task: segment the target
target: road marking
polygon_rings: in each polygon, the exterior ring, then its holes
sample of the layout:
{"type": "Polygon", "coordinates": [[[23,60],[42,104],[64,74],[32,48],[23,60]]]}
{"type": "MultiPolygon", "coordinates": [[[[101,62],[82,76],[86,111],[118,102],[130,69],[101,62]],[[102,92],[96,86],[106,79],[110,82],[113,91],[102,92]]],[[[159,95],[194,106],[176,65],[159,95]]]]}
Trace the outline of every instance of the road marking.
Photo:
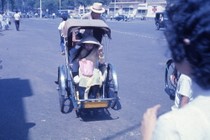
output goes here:
{"type": "Polygon", "coordinates": [[[111,30],[114,32],[127,35],[138,37],[143,38],[152,39],[165,40],[167,39],[160,37],[162,38],[148,36],[146,35],[134,33],[129,32],[125,32],[116,30],[111,30]]]}

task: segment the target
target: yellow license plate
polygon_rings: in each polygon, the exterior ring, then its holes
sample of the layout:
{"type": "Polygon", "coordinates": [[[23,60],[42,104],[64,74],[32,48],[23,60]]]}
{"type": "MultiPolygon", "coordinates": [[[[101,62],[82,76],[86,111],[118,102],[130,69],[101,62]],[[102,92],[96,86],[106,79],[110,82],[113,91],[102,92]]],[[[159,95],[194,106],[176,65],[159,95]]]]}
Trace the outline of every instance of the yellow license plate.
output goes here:
{"type": "Polygon", "coordinates": [[[108,103],[106,102],[85,102],[84,104],[84,108],[104,108],[108,107],[108,103]]]}

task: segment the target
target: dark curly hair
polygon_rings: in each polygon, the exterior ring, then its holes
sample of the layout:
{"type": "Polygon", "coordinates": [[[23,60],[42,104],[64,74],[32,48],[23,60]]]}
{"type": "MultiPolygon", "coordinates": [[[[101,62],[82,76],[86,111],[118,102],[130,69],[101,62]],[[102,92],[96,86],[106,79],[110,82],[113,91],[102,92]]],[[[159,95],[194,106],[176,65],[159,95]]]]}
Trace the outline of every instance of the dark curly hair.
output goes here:
{"type": "Polygon", "coordinates": [[[173,60],[177,63],[181,63],[185,59],[190,63],[192,70],[192,77],[195,82],[204,89],[210,89],[210,0],[177,0],[177,1],[167,6],[166,11],[168,18],[168,23],[167,28],[165,32],[166,38],[167,39],[173,60]]]}

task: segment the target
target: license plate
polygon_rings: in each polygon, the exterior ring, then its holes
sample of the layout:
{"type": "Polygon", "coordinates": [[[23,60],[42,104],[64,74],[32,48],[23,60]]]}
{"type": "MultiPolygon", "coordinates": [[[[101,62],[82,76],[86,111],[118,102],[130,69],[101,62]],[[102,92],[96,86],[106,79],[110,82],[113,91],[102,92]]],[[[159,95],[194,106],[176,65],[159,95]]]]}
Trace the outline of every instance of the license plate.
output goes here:
{"type": "Polygon", "coordinates": [[[106,102],[85,102],[84,104],[84,108],[104,108],[108,107],[108,103],[106,102]]]}

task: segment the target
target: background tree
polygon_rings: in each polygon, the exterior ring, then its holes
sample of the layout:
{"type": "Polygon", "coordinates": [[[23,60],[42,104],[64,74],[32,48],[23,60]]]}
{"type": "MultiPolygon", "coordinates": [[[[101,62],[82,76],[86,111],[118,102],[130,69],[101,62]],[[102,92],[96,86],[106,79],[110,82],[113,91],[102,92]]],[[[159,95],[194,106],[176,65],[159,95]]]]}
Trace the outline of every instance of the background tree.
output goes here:
{"type": "Polygon", "coordinates": [[[7,4],[11,6],[7,8],[10,8],[8,9],[9,11],[11,7],[11,11],[13,11],[15,7],[15,1],[13,0],[8,0],[9,3],[7,4]]]}
{"type": "Polygon", "coordinates": [[[3,12],[6,4],[6,0],[1,0],[1,11],[3,12]]]}
{"type": "Polygon", "coordinates": [[[14,3],[14,10],[17,10],[22,11],[24,7],[23,2],[22,4],[22,0],[15,0],[14,3]]]}
{"type": "Polygon", "coordinates": [[[77,7],[78,5],[82,5],[86,6],[91,5],[95,2],[99,2],[103,4],[103,5],[107,5],[112,1],[110,0],[77,0],[77,7]]]}
{"type": "MultiPolygon", "coordinates": [[[[109,5],[109,3],[113,0],[42,0],[42,5],[43,13],[47,8],[51,14],[51,12],[56,12],[59,8],[59,1],[61,1],[61,8],[64,9],[73,9],[78,7],[81,5],[82,5],[86,6],[91,5],[95,2],[100,2],[104,5],[109,5]]],[[[39,9],[40,5],[40,0],[1,0],[0,5],[1,11],[3,11],[7,9],[7,8],[12,11],[19,10],[22,12],[35,11],[36,11],[39,9]]]]}
{"type": "Polygon", "coordinates": [[[75,2],[78,0],[62,0],[62,6],[61,4],[62,8],[63,9],[74,9],[75,5],[75,2]]]}
{"type": "Polygon", "coordinates": [[[26,10],[29,11],[33,11],[35,7],[35,3],[37,3],[33,0],[27,0],[26,3],[26,10]]]}

